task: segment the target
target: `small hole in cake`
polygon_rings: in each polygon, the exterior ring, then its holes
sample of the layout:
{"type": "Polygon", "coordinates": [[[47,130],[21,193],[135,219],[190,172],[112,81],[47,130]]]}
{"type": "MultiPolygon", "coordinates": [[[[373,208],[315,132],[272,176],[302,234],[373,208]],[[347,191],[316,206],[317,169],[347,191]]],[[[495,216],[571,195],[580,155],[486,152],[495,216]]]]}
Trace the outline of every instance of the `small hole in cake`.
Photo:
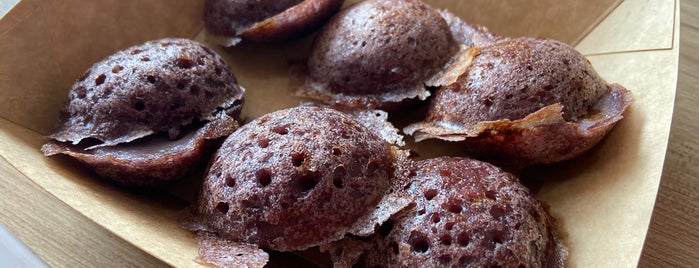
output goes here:
{"type": "Polygon", "coordinates": [[[297,189],[301,192],[306,192],[311,190],[315,188],[318,183],[319,183],[321,178],[319,173],[315,172],[305,171],[304,173],[293,175],[293,180],[295,184],[297,189]]]}
{"type": "Polygon", "coordinates": [[[439,238],[440,243],[444,245],[449,246],[452,244],[452,239],[450,235],[448,234],[441,234],[439,238]]]}
{"type": "Polygon", "coordinates": [[[106,79],[106,75],[104,74],[100,74],[95,80],[95,85],[98,86],[104,83],[106,79]]]}
{"type": "Polygon", "coordinates": [[[287,209],[291,207],[291,204],[289,202],[283,201],[280,204],[280,205],[283,209],[287,209]]]}
{"type": "Polygon", "coordinates": [[[440,176],[445,177],[450,177],[452,174],[451,170],[447,169],[441,169],[439,172],[440,176]]]}
{"type": "Polygon", "coordinates": [[[133,55],[137,54],[142,52],[143,51],[139,49],[135,49],[129,52],[131,53],[129,54],[133,55]]]}
{"type": "Polygon", "coordinates": [[[87,94],[85,87],[80,86],[75,89],[75,96],[80,99],[82,99],[86,97],[86,92],[87,94]]]}
{"type": "Polygon", "coordinates": [[[393,229],[394,227],[394,223],[393,221],[389,219],[381,225],[379,226],[378,231],[381,236],[388,236],[393,229]]]}
{"type": "Polygon", "coordinates": [[[496,191],[488,190],[484,192],[486,193],[485,194],[486,198],[493,200],[497,200],[497,193],[496,191]]]}
{"type": "Polygon", "coordinates": [[[125,68],[122,67],[124,66],[118,65],[117,64],[114,68],[113,66],[112,73],[118,73],[125,68]]]}
{"type": "Polygon", "coordinates": [[[335,156],[340,156],[342,153],[341,149],[337,147],[333,147],[332,150],[332,154],[335,156]]]}
{"type": "Polygon", "coordinates": [[[506,236],[505,232],[496,230],[492,232],[492,242],[495,244],[502,244],[504,240],[505,242],[506,237],[504,236],[506,236]]]}
{"type": "Polygon", "coordinates": [[[185,56],[182,56],[177,59],[176,60],[175,64],[180,68],[184,69],[188,69],[193,67],[193,62],[189,57],[185,56]]]}
{"type": "Polygon", "coordinates": [[[412,182],[409,182],[405,184],[403,188],[403,190],[407,190],[406,191],[412,187],[412,182]]]}
{"type": "Polygon", "coordinates": [[[236,182],[234,178],[229,176],[226,178],[225,185],[228,187],[234,187],[236,184],[236,182]]]}
{"type": "Polygon", "coordinates": [[[460,266],[465,266],[471,263],[473,259],[471,256],[468,256],[466,255],[459,258],[458,262],[460,266]]]}
{"type": "Polygon", "coordinates": [[[520,92],[524,93],[528,90],[529,86],[528,85],[524,85],[520,88],[520,92]]]}
{"type": "Polygon", "coordinates": [[[448,231],[453,229],[454,223],[455,222],[447,222],[445,225],[445,229],[448,230],[448,231]]]}
{"type": "Polygon", "coordinates": [[[408,240],[409,245],[410,243],[411,249],[412,251],[420,253],[424,253],[428,251],[430,249],[430,245],[429,240],[427,236],[420,232],[412,232],[408,240]]]}
{"type": "Polygon", "coordinates": [[[506,214],[506,210],[500,206],[496,205],[491,207],[490,212],[491,216],[495,219],[501,220],[506,214]]]}
{"type": "Polygon", "coordinates": [[[264,187],[269,185],[270,183],[271,185],[272,177],[270,171],[266,169],[259,169],[255,174],[255,176],[259,184],[264,187]]]}
{"type": "Polygon", "coordinates": [[[424,215],[426,213],[426,209],[424,208],[420,209],[417,211],[418,216],[419,215],[424,215]]]}
{"type": "Polygon", "coordinates": [[[439,192],[435,189],[429,189],[424,192],[423,193],[424,197],[428,200],[432,200],[437,194],[439,192]]]}
{"type": "Polygon", "coordinates": [[[144,102],[140,101],[139,101],[134,104],[134,109],[138,111],[143,111],[145,108],[145,106],[144,102]]]}
{"type": "Polygon", "coordinates": [[[192,85],[190,88],[190,93],[193,95],[198,95],[200,91],[199,87],[196,85],[192,85]]]}
{"type": "Polygon", "coordinates": [[[216,206],[216,211],[223,214],[227,214],[229,207],[228,203],[224,202],[219,202],[216,206]]]}
{"type": "Polygon", "coordinates": [[[269,145],[270,140],[264,137],[259,137],[257,141],[259,147],[262,148],[267,148],[269,145]]]}
{"type": "Polygon", "coordinates": [[[461,213],[463,208],[462,207],[458,202],[454,200],[450,200],[449,202],[442,204],[442,208],[452,213],[457,213],[455,214],[461,213]]]}
{"type": "Polygon", "coordinates": [[[278,125],[276,126],[275,126],[270,130],[273,132],[281,135],[285,135],[288,134],[288,130],[286,126],[278,125]]]}
{"type": "Polygon", "coordinates": [[[439,223],[441,220],[441,216],[440,214],[435,212],[431,214],[430,218],[433,223],[439,223]]]}
{"type": "Polygon", "coordinates": [[[181,90],[185,88],[188,83],[188,81],[184,80],[179,80],[176,85],[177,88],[181,90]]]}
{"type": "Polygon", "coordinates": [[[460,233],[457,237],[457,241],[458,245],[463,246],[468,246],[468,245],[470,242],[470,236],[466,233],[460,233]]]}
{"type": "Polygon", "coordinates": [[[333,176],[333,184],[336,188],[340,189],[343,188],[343,178],[344,178],[346,174],[346,170],[344,166],[338,166],[334,169],[333,176]]]}
{"type": "Polygon", "coordinates": [[[300,153],[296,152],[291,154],[292,165],[296,167],[298,167],[302,166],[304,162],[306,157],[305,153],[300,153]]]}
{"type": "Polygon", "coordinates": [[[150,61],[150,58],[148,56],[144,56],[139,60],[146,62],[150,61]]]}
{"type": "Polygon", "coordinates": [[[215,74],[220,76],[222,73],[222,72],[221,68],[217,67],[215,69],[215,74]]]}
{"type": "Polygon", "coordinates": [[[446,266],[450,264],[452,259],[453,258],[449,255],[442,255],[438,257],[438,260],[441,265],[446,266]]]}
{"type": "Polygon", "coordinates": [[[148,75],[147,77],[147,81],[152,84],[156,83],[156,79],[155,76],[151,75],[148,75]]]}

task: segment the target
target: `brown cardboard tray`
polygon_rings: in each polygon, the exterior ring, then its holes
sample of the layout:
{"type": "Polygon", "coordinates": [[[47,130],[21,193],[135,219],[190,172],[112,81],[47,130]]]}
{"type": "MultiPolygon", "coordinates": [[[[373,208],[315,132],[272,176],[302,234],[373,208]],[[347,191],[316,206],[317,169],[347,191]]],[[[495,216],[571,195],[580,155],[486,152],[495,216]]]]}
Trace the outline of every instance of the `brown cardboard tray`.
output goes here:
{"type": "MultiPolygon", "coordinates": [[[[657,193],[670,127],[677,76],[678,61],[679,1],[629,0],[559,1],[555,0],[501,1],[474,0],[470,1],[432,0],[427,2],[439,8],[446,8],[470,22],[484,25],[494,32],[510,36],[526,35],[558,39],[572,44],[586,56],[605,79],[625,86],[633,92],[636,101],[606,139],[585,155],[570,161],[541,168],[534,174],[544,182],[536,195],[549,204],[553,215],[558,219],[559,231],[570,250],[568,264],[572,267],[634,267],[638,262],[657,193]]],[[[35,183],[88,218],[139,248],[173,266],[190,267],[195,265],[196,243],[193,234],[179,228],[176,222],[177,212],[186,206],[197,186],[197,182],[184,182],[161,189],[154,195],[128,191],[92,178],[92,174],[62,157],[43,157],[39,151],[44,135],[51,129],[72,82],[93,63],[123,48],[149,40],[165,37],[186,37],[203,41],[201,17],[202,1],[126,1],[110,0],[88,1],[67,0],[59,1],[21,0],[0,19],[0,156],[35,183]]],[[[244,116],[249,119],[270,111],[298,105],[299,100],[288,95],[288,63],[302,58],[307,54],[311,37],[281,45],[262,45],[242,44],[233,48],[216,50],[225,57],[242,85],[247,88],[244,116]]]]}

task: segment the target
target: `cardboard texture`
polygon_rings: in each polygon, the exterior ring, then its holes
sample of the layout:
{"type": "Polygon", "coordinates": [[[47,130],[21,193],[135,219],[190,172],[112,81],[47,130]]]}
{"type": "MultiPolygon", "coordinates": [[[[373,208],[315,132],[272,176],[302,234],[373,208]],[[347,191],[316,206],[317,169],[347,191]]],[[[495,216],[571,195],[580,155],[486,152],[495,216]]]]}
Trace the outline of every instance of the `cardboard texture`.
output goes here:
{"type": "MultiPolygon", "coordinates": [[[[550,0],[528,1],[457,1],[435,0],[426,2],[440,8],[446,8],[470,22],[481,24],[502,35],[526,35],[558,39],[578,46],[606,80],[622,84],[632,91],[636,101],[625,114],[624,118],[600,145],[581,157],[559,164],[540,168],[525,176],[537,178],[543,182],[537,196],[551,205],[551,213],[558,219],[559,231],[570,251],[569,267],[635,267],[638,261],[655,200],[669,134],[677,76],[679,13],[678,1],[650,0],[630,0],[560,1],[550,0]]],[[[201,29],[201,1],[119,1],[115,0],[85,1],[70,0],[56,1],[21,0],[0,21],[0,155],[34,182],[79,212],[145,251],[173,266],[191,267],[197,251],[194,235],[177,227],[177,212],[185,207],[198,186],[196,182],[184,182],[154,191],[129,191],[96,179],[93,175],[67,158],[43,156],[39,151],[44,135],[51,130],[71,83],[92,64],[120,49],[149,40],[168,36],[193,38],[205,42],[201,29]]],[[[312,36],[284,45],[259,45],[243,44],[229,49],[215,48],[230,64],[239,81],[247,90],[243,115],[248,119],[280,108],[297,106],[299,99],[288,96],[288,63],[304,59],[312,36]]],[[[419,145],[415,150],[440,145],[444,154],[457,154],[446,146],[429,142],[419,145]]],[[[6,10],[11,6],[2,4],[0,8],[6,10]]]]}

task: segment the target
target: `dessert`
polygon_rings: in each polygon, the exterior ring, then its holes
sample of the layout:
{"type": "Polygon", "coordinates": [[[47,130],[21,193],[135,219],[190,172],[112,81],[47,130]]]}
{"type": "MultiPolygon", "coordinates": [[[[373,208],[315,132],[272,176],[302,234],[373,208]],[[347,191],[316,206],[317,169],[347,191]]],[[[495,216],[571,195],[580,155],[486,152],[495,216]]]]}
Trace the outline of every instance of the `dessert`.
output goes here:
{"type": "Polygon", "coordinates": [[[345,107],[375,108],[386,109],[411,99],[423,100],[429,96],[426,86],[441,70],[458,50],[459,46],[450,33],[449,26],[438,12],[419,0],[370,0],[358,3],[343,10],[334,16],[330,20],[320,31],[314,42],[307,64],[301,72],[300,76],[306,76],[305,83],[291,90],[297,95],[317,99],[329,104],[345,107]]]}
{"type": "MultiPolygon", "coordinates": [[[[232,248],[261,248],[282,251],[301,250],[338,240],[348,233],[367,235],[380,223],[408,203],[396,198],[385,198],[394,174],[398,152],[375,132],[367,128],[352,116],[325,107],[301,106],[267,114],[245,125],[229,136],[214,156],[196,207],[183,221],[183,227],[200,232],[200,239],[203,245],[216,244],[208,241],[226,240],[225,244],[232,248]]],[[[200,259],[213,264],[224,262],[226,254],[200,254],[200,259]]],[[[236,259],[252,258],[251,263],[258,263],[260,254],[247,254],[236,259]]],[[[199,252],[212,252],[204,248],[199,252]]]]}
{"type": "Polygon", "coordinates": [[[69,92],[69,99],[62,108],[56,130],[47,137],[51,140],[41,148],[45,155],[67,154],[89,165],[99,174],[127,185],[147,185],[176,179],[188,174],[194,166],[204,162],[207,151],[216,144],[216,140],[229,134],[238,126],[236,119],[242,106],[244,89],[239,86],[234,76],[220,56],[197,42],[185,39],[168,38],[147,42],[118,52],[95,64],[73,84],[69,92]]]}
{"type": "Polygon", "coordinates": [[[622,113],[633,100],[629,91],[619,84],[609,84],[598,75],[587,59],[568,45],[552,40],[522,37],[518,38],[503,38],[483,46],[474,46],[463,52],[467,59],[461,63],[467,65],[453,67],[462,71],[454,83],[438,88],[429,106],[426,119],[405,128],[405,132],[414,136],[417,141],[433,138],[462,142],[466,151],[472,155],[508,166],[521,167],[536,164],[556,162],[572,158],[588,150],[602,139],[622,117],[622,113]]]}
{"type": "Polygon", "coordinates": [[[204,20],[207,31],[219,43],[226,46],[232,46],[243,40],[247,40],[255,42],[272,42],[286,40],[299,36],[316,28],[339,9],[342,5],[343,0],[278,0],[272,1],[268,0],[262,1],[240,0],[206,0],[204,7],[204,20]]]}
{"type": "Polygon", "coordinates": [[[443,157],[414,162],[407,176],[394,185],[395,191],[404,191],[414,198],[416,205],[398,214],[381,226],[378,232],[369,239],[348,238],[324,247],[332,253],[337,267],[438,267],[563,267],[567,252],[555,234],[553,220],[543,205],[513,176],[492,165],[472,159],[443,157]]]}

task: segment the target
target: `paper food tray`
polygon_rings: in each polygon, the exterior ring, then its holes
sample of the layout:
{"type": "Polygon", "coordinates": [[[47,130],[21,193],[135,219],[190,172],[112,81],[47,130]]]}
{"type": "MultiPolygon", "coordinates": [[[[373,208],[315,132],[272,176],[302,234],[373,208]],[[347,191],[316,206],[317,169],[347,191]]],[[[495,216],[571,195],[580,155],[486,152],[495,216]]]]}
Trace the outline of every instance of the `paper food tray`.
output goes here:
{"type": "MultiPolygon", "coordinates": [[[[679,1],[649,0],[627,0],[564,1],[548,0],[516,1],[463,1],[435,0],[427,2],[436,7],[449,9],[469,22],[487,26],[492,32],[512,36],[524,35],[553,38],[572,44],[587,57],[606,81],[622,84],[631,90],[636,101],[625,113],[625,117],[601,143],[583,156],[566,162],[541,168],[535,175],[544,182],[536,195],[551,206],[551,212],[558,222],[558,231],[571,252],[567,264],[572,267],[635,267],[639,259],[655,201],[669,135],[678,69],[679,1]]],[[[201,1],[122,1],[114,0],[84,1],[70,0],[56,1],[22,0],[0,19],[0,155],[32,181],[85,216],[146,252],[173,266],[194,267],[197,247],[193,234],[178,227],[176,220],[178,211],[185,207],[195,184],[184,182],[162,189],[163,193],[155,196],[132,193],[91,177],[91,173],[64,157],[44,157],[39,150],[45,135],[52,128],[72,82],[95,62],[126,47],[162,37],[184,37],[202,40],[201,1]]],[[[301,59],[308,53],[311,36],[285,45],[263,45],[243,44],[229,49],[215,48],[231,66],[240,83],[247,89],[243,116],[250,118],[281,108],[296,106],[299,100],[288,95],[288,62],[301,59]]]]}

